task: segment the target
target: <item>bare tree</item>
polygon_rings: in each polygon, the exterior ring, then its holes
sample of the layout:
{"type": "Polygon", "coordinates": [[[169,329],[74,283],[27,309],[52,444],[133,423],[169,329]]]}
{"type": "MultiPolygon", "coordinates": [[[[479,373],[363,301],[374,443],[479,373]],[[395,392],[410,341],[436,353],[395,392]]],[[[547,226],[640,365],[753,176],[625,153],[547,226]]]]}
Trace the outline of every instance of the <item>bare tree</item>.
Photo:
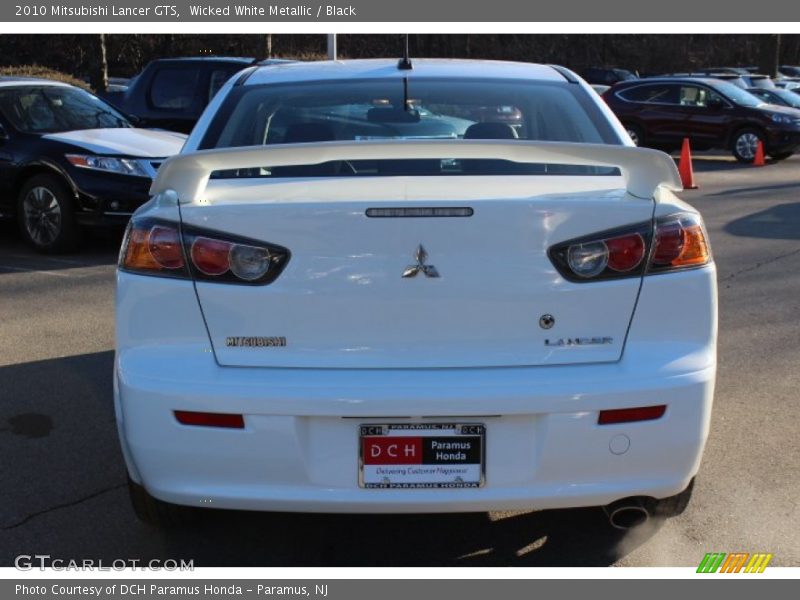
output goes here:
{"type": "Polygon", "coordinates": [[[106,39],[105,34],[100,34],[95,37],[96,52],[91,60],[90,77],[90,84],[95,91],[100,92],[105,92],[108,87],[108,69],[106,39]]]}
{"type": "MultiPolygon", "coordinates": [[[[578,71],[591,66],[617,66],[652,74],[695,70],[712,66],[758,65],[764,72],[773,73],[779,64],[800,64],[800,35],[734,34],[561,34],[472,34],[468,35],[413,34],[410,41],[412,57],[443,56],[505,59],[562,64],[578,71]]],[[[326,55],[325,36],[318,34],[282,34],[279,40],[274,34],[256,34],[142,34],[64,34],[49,36],[45,45],[40,35],[20,34],[0,34],[0,66],[18,67],[28,65],[46,66],[91,81],[94,88],[101,91],[105,86],[106,66],[114,74],[133,75],[154,58],[208,54],[272,57],[278,55],[318,60],[326,55]]],[[[339,34],[338,39],[338,55],[349,58],[398,57],[402,54],[403,38],[396,34],[339,34]]]]}
{"type": "Polygon", "coordinates": [[[781,38],[780,34],[761,35],[758,62],[760,71],[772,77],[777,76],[779,66],[781,38]]]}

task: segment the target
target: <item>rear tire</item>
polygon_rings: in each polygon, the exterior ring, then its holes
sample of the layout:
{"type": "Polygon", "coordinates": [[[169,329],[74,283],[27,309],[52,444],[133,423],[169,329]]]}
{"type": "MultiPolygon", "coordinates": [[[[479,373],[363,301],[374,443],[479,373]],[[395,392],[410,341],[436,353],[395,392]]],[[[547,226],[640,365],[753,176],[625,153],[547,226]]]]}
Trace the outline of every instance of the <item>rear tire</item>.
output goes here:
{"type": "Polygon", "coordinates": [[[690,501],[693,492],[694,482],[694,477],[685,490],[674,496],[656,500],[652,500],[651,505],[647,507],[652,517],[659,518],[669,518],[677,516],[683,513],[686,509],[690,501]]]}
{"type": "Polygon", "coordinates": [[[128,477],[128,487],[131,504],[138,519],[143,522],[159,529],[173,529],[182,527],[197,521],[200,515],[200,509],[168,503],[157,499],[150,495],[142,485],[138,484],[128,477]]]}
{"type": "Polygon", "coordinates": [[[32,177],[23,184],[17,200],[17,219],[21,233],[26,240],[36,251],[55,254],[68,252],[75,249],[79,241],[78,228],[75,219],[73,194],[63,179],[56,175],[40,174],[32,177]]]}
{"type": "Polygon", "coordinates": [[[753,128],[747,128],[736,132],[733,137],[731,150],[737,161],[748,164],[754,161],[757,145],[759,141],[765,146],[764,136],[762,132],[753,128]]]}
{"type": "Polygon", "coordinates": [[[644,146],[644,134],[642,128],[637,125],[629,124],[624,125],[627,132],[636,146],[644,146]]]}

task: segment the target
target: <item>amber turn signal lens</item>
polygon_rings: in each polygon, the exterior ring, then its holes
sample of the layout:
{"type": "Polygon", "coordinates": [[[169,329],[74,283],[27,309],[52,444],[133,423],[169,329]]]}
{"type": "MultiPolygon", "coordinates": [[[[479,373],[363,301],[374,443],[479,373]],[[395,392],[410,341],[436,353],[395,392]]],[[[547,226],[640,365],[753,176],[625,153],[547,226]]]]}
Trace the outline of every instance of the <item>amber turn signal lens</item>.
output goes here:
{"type": "Polygon", "coordinates": [[[134,270],[160,270],[161,268],[152,255],[148,247],[149,229],[145,229],[139,228],[134,225],[129,230],[124,259],[121,266],[134,270]]]}
{"type": "Polygon", "coordinates": [[[703,229],[699,224],[684,228],[684,243],[682,252],[676,259],[671,262],[672,266],[685,266],[706,264],[709,259],[709,254],[708,247],[703,229]]]}

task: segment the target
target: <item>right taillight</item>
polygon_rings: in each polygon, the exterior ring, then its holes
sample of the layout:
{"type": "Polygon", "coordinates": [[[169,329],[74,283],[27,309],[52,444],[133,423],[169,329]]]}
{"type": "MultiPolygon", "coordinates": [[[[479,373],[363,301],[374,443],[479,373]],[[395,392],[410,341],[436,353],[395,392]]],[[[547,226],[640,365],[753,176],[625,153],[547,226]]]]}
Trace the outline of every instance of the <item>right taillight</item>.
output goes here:
{"type": "Polygon", "coordinates": [[[232,236],[219,232],[190,227],[181,227],[178,223],[151,219],[134,219],[129,223],[120,253],[119,266],[121,270],[142,274],[200,280],[221,283],[256,285],[266,285],[275,280],[289,261],[289,251],[282,247],[260,241],[232,236]]]}
{"type": "Polygon", "coordinates": [[[583,282],[641,276],[650,273],[657,273],[700,266],[708,263],[711,259],[706,233],[700,216],[692,213],[677,213],[648,222],[602,232],[561,243],[550,248],[549,255],[560,274],[570,281],[583,282]]]}
{"type": "Polygon", "coordinates": [[[682,213],[656,219],[655,225],[654,246],[650,261],[648,272],[659,272],[703,265],[711,261],[710,251],[705,230],[700,215],[682,213]]]}

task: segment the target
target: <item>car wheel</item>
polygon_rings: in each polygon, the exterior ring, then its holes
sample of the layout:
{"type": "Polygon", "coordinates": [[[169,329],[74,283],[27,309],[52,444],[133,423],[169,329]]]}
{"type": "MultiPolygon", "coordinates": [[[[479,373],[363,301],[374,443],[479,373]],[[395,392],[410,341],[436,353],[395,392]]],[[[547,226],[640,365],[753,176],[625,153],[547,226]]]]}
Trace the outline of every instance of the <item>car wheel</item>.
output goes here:
{"type": "Polygon", "coordinates": [[[763,134],[757,130],[753,129],[743,129],[735,134],[733,139],[732,150],[734,157],[739,161],[745,163],[752,163],[754,159],[759,141],[764,142],[763,134]]]}
{"type": "Polygon", "coordinates": [[[193,523],[199,518],[200,509],[168,503],[157,499],[150,495],[142,485],[138,484],[128,477],[128,487],[130,499],[135,513],[139,520],[151,526],[161,529],[175,529],[193,523]]]}
{"type": "Polygon", "coordinates": [[[642,130],[639,126],[633,125],[625,125],[625,128],[628,134],[636,146],[642,146],[644,142],[644,135],[642,130]]]}
{"type": "Polygon", "coordinates": [[[692,496],[694,484],[694,477],[685,490],[676,495],[662,499],[652,501],[652,503],[648,508],[651,515],[658,518],[668,518],[677,516],[683,513],[687,507],[692,496]]]}
{"type": "Polygon", "coordinates": [[[17,211],[19,227],[23,236],[37,251],[48,253],[60,253],[70,251],[76,247],[78,240],[78,232],[75,220],[73,196],[64,181],[56,175],[43,174],[32,177],[22,186],[18,198],[17,211]]]}
{"type": "Polygon", "coordinates": [[[779,161],[784,160],[792,156],[795,153],[790,151],[791,152],[771,153],[770,156],[773,160],[779,161]]]}

